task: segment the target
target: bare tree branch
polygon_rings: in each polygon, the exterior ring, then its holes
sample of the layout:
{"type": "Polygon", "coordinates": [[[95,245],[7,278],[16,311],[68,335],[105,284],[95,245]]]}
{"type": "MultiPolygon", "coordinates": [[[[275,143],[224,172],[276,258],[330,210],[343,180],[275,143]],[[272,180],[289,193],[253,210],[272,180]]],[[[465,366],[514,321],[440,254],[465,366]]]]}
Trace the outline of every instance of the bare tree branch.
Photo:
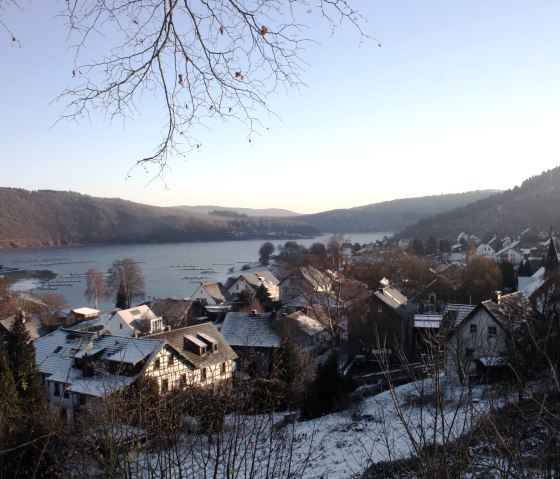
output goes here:
{"type": "Polygon", "coordinates": [[[150,94],[162,102],[165,112],[161,141],[152,153],[137,161],[135,166],[156,164],[162,173],[171,155],[183,155],[202,146],[195,136],[195,129],[215,119],[225,120],[235,119],[245,124],[250,136],[261,128],[259,113],[271,113],[267,97],[281,87],[297,90],[304,85],[301,76],[305,64],[301,56],[304,45],[313,41],[302,34],[307,27],[295,20],[301,16],[316,12],[333,30],[347,21],[366,39],[362,26],[365,20],[350,6],[350,0],[320,0],[316,6],[307,0],[105,0],[68,0],[61,14],[66,20],[70,36],[74,39],[75,59],[73,83],[57,98],[67,103],[60,120],[79,120],[96,110],[102,111],[109,122],[119,117],[126,120],[139,114],[144,95],[150,94]],[[112,46],[103,57],[92,61],[83,61],[90,44],[100,39],[112,46]]]}

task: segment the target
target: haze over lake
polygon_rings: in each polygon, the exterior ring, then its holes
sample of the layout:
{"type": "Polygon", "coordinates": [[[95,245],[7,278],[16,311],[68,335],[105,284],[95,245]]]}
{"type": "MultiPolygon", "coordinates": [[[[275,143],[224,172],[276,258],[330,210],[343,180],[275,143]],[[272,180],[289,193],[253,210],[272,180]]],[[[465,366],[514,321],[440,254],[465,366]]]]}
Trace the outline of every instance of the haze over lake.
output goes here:
{"type": "MultiPolygon", "coordinates": [[[[147,244],[59,247],[23,249],[0,250],[0,264],[5,267],[54,271],[58,276],[46,284],[47,290],[63,295],[71,308],[90,306],[84,295],[86,284],[84,276],[88,269],[93,268],[105,273],[114,260],[131,258],[138,262],[145,279],[146,301],[155,297],[189,298],[201,282],[223,281],[229,276],[239,274],[243,265],[258,262],[258,250],[266,240],[258,240],[205,242],[154,244],[147,244]]],[[[361,244],[373,242],[392,233],[355,233],[344,235],[353,243],[357,242],[361,244]]],[[[31,290],[40,286],[38,281],[25,280],[16,284],[14,290],[31,290]]],[[[298,243],[308,247],[316,242],[327,243],[331,235],[324,235],[315,238],[297,240],[298,243]]],[[[109,310],[113,308],[114,299],[98,303],[99,310],[109,310]]],[[[287,240],[271,240],[276,247],[287,240]]]]}

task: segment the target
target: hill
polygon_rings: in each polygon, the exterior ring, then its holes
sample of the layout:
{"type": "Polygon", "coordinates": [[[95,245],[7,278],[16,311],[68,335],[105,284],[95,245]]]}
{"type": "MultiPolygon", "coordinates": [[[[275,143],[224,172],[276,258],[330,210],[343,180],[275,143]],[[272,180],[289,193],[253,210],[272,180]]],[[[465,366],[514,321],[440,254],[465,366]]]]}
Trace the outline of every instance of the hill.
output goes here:
{"type": "Polygon", "coordinates": [[[17,247],[71,244],[120,243],[200,241],[271,237],[284,238],[316,235],[318,230],[301,223],[287,219],[257,218],[232,218],[210,215],[202,215],[175,208],[164,208],[135,203],[116,198],[99,198],[72,192],[63,192],[46,190],[32,191],[10,188],[0,188],[0,247],[17,247]]]}
{"type": "Polygon", "coordinates": [[[458,234],[464,231],[470,234],[474,234],[481,238],[496,232],[502,236],[517,235],[526,228],[531,228],[536,231],[548,230],[551,228],[560,229],[560,211],[558,207],[560,203],[560,166],[525,180],[521,185],[500,193],[488,197],[463,207],[424,219],[415,224],[405,228],[400,233],[400,237],[415,238],[426,238],[431,235],[437,238],[455,239],[458,234]]]}
{"type": "Polygon", "coordinates": [[[285,218],[299,216],[299,214],[285,209],[274,208],[260,209],[237,207],[229,207],[205,205],[198,205],[194,206],[186,205],[179,205],[181,206],[176,206],[176,208],[201,214],[208,214],[211,212],[233,212],[251,217],[283,217],[285,218]]]}
{"type": "Polygon", "coordinates": [[[375,231],[379,232],[390,231],[398,231],[424,218],[461,207],[477,201],[496,193],[496,190],[484,190],[453,194],[446,194],[416,198],[400,199],[346,209],[339,209],[313,214],[297,216],[298,220],[316,228],[324,233],[342,233],[375,231]]]}

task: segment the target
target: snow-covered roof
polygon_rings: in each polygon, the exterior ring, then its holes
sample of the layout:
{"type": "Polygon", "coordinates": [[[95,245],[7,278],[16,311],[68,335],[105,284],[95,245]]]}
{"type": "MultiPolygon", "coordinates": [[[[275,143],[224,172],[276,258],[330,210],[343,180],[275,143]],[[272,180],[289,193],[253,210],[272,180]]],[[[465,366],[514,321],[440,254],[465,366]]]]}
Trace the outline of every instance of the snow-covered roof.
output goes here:
{"type": "Polygon", "coordinates": [[[287,317],[297,322],[299,329],[309,336],[312,337],[325,331],[324,327],[318,320],[307,315],[300,311],[296,311],[287,317]]]}
{"type": "Polygon", "coordinates": [[[163,342],[157,340],[114,336],[104,336],[98,339],[94,333],[75,331],[67,329],[60,329],[39,339],[34,342],[36,359],[40,372],[45,375],[47,380],[59,382],[67,384],[67,391],[102,397],[107,396],[135,381],[141,371],[127,375],[112,373],[108,367],[108,361],[117,361],[122,364],[135,365],[143,360],[147,360],[164,346],[163,342]],[[81,363],[88,358],[92,359],[93,375],[85,375],[81,363]]]}
{"type": "Polygon", "coordinates": [[[99,310],[87,307],[83,307],[79,308],[76,308],[72,310],[73,313],[86,316],[94,315],[98,315],[100,312],[99,310]]]}
{"type": "Polygon", "coordinates": [[[150,320],[159,319],[147,305],[140,305],[135,307],[123,310],[116,311],[115,315],[117,315],[125,321],[129,326],[135,321],[146,319],[150,320]]]}
{"type": "Polygon", "coordinates": [[[225,340],[232,346],[243,347],[258,347],[273,348],[280,347],[281,343],[281,336],[274,330],[270,314],[254,313],[228,312],[226,315],[222,325],[220,331],[225,340]]]}

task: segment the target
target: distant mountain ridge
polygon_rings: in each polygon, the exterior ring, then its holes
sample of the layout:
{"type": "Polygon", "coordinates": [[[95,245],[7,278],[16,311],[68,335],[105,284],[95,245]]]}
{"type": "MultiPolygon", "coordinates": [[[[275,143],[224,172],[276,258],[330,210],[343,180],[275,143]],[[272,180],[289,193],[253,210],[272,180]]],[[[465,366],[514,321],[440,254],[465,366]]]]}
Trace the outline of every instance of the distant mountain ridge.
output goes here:
{"type": "Polygon", "coordinates": [[[157,207],[114,198],[99,198],[77,193],[46,190],[30,191],[14,188],[0,188],[0,248],[73,244],[128,243],[152,243],[249,239],[281,239],[316,236],[320,234],[362,232],[397,232],[402,237],[453,239],[462,231],[481,237],[495,231],[504,236],[516,234],[528,227],[544,230],[552,228],[560,229],[560,166],[524,181],[522,185],[506,191],[488,190],[401,199],[351,208],[306,215],[298,215],[283,209],[257,209],[216,206],[195,207],[217,212],[234,212],[231,216],[219,214],[204,214],[188,211],[188,207],[157,207]],[[290,216],[272,216],[287,212],[290,216]]]}
{"type": "Polygon", "coordinates": [[[226,207],[222,206],[200,205],[191,206],[189,205],[182,205],[174,207],[200,214],[208,214],[212,211],[233,211],[237,213],[244,214],[250,217],[260,216],[269,217],[283,217],[285,218],[299,216],[299,214],[289,210],[276,208],[258,209],[239,207],[226,207]]]}
{"type": "Polygon", "coordinates": [[[346,209],[338,209],[319,213],[297,216],[298,220],[313,226],[324,233],[342,233],[375,231],[380,232],[396,232],[424,218],[465,206],[497,193],[500,190],[481,190],[462,193],[437,195],[414,198],[400,199],[362,206],[346,209]]]}
{"type": "Polygon", "coordinates": [[[422,239],[432,236],[442,239],[446,238],[451,239],[455,238],[463,231],[469,234],[474,234],[481,238],[496,232],[502,236],[519,235],[523,229],[530,228],[537,231],[548,231],[552,228],[558,231],[560,227],[560,166],[523,181],[521,185],[500,193],[488,197],[466,206],[424,219],[403,229],[399,235],[405,238],[417,238],[422,239]]]}
{"type": "Polygon", "coordinates": [[[99,198],[72,192],[64,192],[47,190],[31,191],[13,188],[0,188],[0,248],[76,244],[168,242],[222,240],[248,238],[313,236],[318,234],[317,230],[303,223],[281,218],[231,218],[198,214],[175,208],[168,208],[146,205],[115,198],[99,198]]]}

